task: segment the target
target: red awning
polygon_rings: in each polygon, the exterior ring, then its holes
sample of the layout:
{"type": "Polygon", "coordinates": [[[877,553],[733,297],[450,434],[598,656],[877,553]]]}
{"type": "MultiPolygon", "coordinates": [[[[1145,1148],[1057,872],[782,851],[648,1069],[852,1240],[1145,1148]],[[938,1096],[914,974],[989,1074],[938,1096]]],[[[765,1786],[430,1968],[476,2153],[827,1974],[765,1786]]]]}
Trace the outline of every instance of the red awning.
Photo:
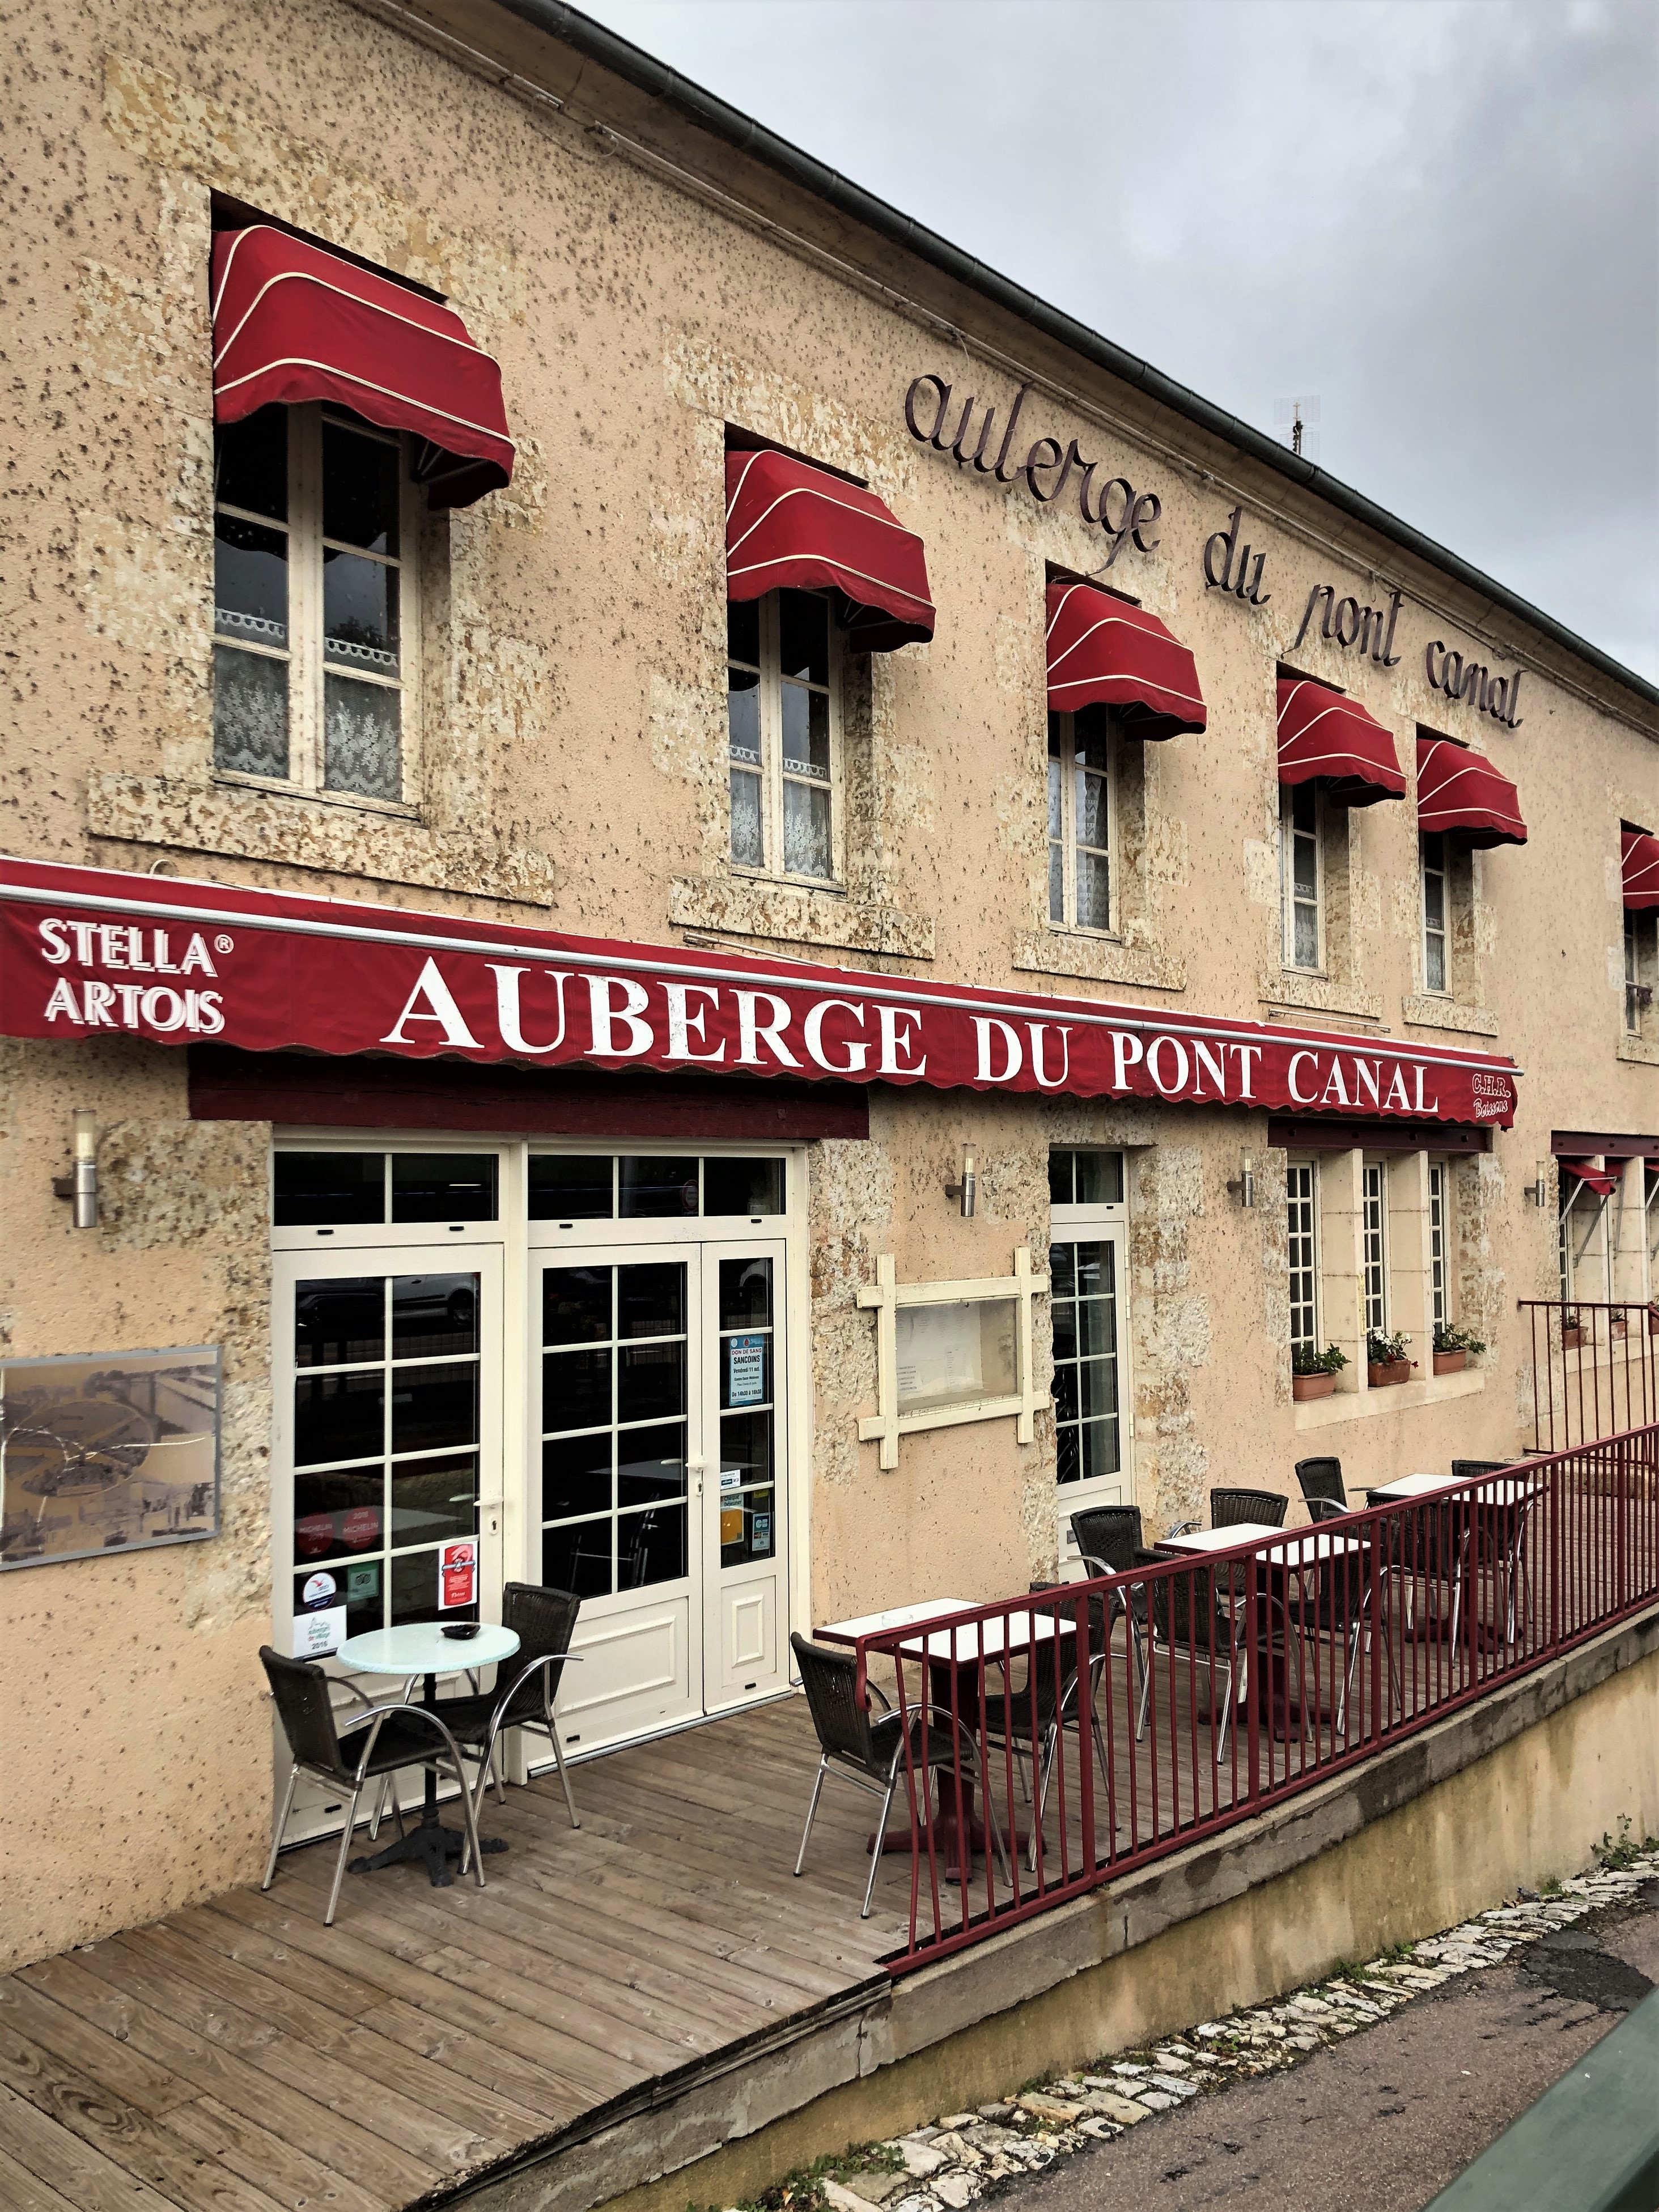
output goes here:
{"type": "Polygon", "coordinates": [[[1084,583],[1051,582],[1047,592],[1048,705],[1052,711],[1073,711],[1091,704],[1109,705],[1135,737],[1158,740],[1206,729],[1207,718],[1193,655],[1156,616],[1084,583]]]}
{"type": "Polygon", "coordinates": [[[1576,1177],[1597,1195],[1604,1198],[1611,1194],[1618,1187],[1618,1176],[1588,1162],[1562,1159],[1558,1164],[1561,1171],[1576,1177]]]}
{"type": "Polygon", "coordinates": [[[269,404],[330,400],[386,428],[408,430],[427,441],[415,469],[434,508],[465,506],[510,481],[515,451],[505,416],[498,365],[476,345],[454,310],[300,239],[263,225],[216,235],[212,247],[215,422],[232,424],[269,404]]]}
{"type": "Polygon", "coordinates": [[[1339,805],[1360,806],[1405,796],[1406,781],[1399,768],[1394,737],[1357,702],[1308,679],[1280,678],[1278,684],[1279,777],[1281,783],[1295,784],[1315,779],[1327,780],[1328,798],[1339,805]]]}
{"type": "Polygon", "coordinates": [[[1628,909],[1641,911],[1659,908],[1659,837],[1633,827],[1625,826],[1621,836],[1623,888],[1623,905],[1628,909]]]}
{"type": "Polygon", "coordinates": [[[1417,782],[1419,830],[1427,833],[1455,832],[1464,844],[1488,848],[1504,842],[1525,844],[1528,834],[1520,812],[1516,787],[1477,752],[1443,738],[1418,737],[1417,744],[1417,782]]]}
{"type": "Polygon", "coordinates": [[[728,596],[738,602],[757,599],[776,588],[834,588],[846,601],[842,621],[851,641],[861,651],[887,651],[933,638],[935,624],[921,539],[902,526],[878,495],[818,467],[775,451],[728,453],[726,459],[726,538],[728,596]]]}
{"type": "Polygon", "coordinates": [[[161,1045],[211,1041],[246,1050],[433,1059],[704,1077],[770,1078],[1116,1098],[1433,1125],[1510,1126],[1516,1109],[1516,1068],[1489,1054],[1105,1001],[812,964],[776,956],[611,941],[393,906],[0,857],[0,1036],[71,1041],[125,1036],[161,1045]]]}

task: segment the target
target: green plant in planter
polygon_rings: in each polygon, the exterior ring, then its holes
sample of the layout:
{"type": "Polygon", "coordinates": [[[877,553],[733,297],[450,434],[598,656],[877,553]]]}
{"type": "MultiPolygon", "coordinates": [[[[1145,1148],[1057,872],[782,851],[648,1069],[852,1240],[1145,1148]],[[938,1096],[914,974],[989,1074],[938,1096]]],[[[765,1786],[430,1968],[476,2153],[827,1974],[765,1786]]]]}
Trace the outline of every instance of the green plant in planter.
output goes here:
{"type": "Polygon", "coordinates": [[[1337,1372],[1347,1364],[1346,1356],[1336,1344],[1330,1343],[1322,1353],[1308,1343],[1301,1343],[1292,1346],[1292,1370],[1297,1376],[1337,1372]]]}
{"type": "Polygon", "coordinates": [[[1411,1364],[1406,1347],[1412,1340],[1407,1334],[1400,1331],[1390,1334],[1374,1330],[1367,1333],[1366,1356],[1368,1365],[1385,1365],[1405,1362],[1411,1364]]]}
{"type": "Polygon", "coordinates": [[[1486,1344],[1462,1325],[1442,1323],[1435,1327],[1432,1349],[1437,1355],[1461,1351],[1474,1356],[1484,1355],[1487,1348],[1486,1344]]]}

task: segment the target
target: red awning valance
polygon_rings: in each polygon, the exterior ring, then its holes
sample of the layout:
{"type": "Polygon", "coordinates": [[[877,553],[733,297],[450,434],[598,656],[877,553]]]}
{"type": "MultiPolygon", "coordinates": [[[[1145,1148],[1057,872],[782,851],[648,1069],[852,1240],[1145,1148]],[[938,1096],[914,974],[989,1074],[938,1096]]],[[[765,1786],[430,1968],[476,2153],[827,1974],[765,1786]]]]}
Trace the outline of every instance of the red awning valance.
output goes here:
{"type": "Polygon", "coordinates": [[[1417,741],[1417,783],[1419,830],[1426,833],[1455,833],[1464,844],[1488,848],[1503,842],[1526,843],[1528,832],[1520,811],[1516,788],[1480,754],[1445,738],[1419,736],[1417,741]]]}
{"type": "Polygon", "coordinates": [[[1561,1171],[1576,1178],[1597,1195],[1604,1198],[1611,1194],[1618,1187],[1618,1176],[1586,1161],[1563,1159],[1558,1163],[1561,1171]]]}
{"type": "Polygon", "coordinates": [[[1360,806],[1404,796],[1407,781],[1399,769],[1394,736],[1355,702],[1307,679],[1281,678],[1278,684],[1279,777],[1281,783],[1294,784],[1315,779],[1326,780],[1329,799],[1340,805],[1360,806]]]}
{"type": "Polygon", "coordinates": [[[333,402],[386,428],[409,430],[427,442],[415,469],[434,508],[465,506],[510,481],[515,451],[505,417],[499,367],[474,343],[455,311],[305,241],[262,225],[215,236],[212,265],[215,421],[232,424],[270,403],[333,402]]]}
{"type": "Polygon", "coordinates": [[[1641,911],[1659,908],[1659,837],[1627,824],[1621,832],[1623,903],[1627,909],[1641,911]]]}
{"type": "Polygon", "coordinates": [[[773,451],[728,453],[726,459],[726,537],[728,596],[738,601],[755,599],[776,588],[834,588],[844,599],[843,627],[860,651],[889,651],[933,637],[935,623],[921,538],[903,528],[878,495],[807,463],[773,451]]]}
{"type": "Polygon", "coordinates": [[[124,1036],[160,1045],[213,1041],[245,1050],[518,1063],[534,1067],[814,1080],[1157,1102],[1430,1124],[1510,1126],[1517,1101],[1514,1063],[1487,1054],[1158,1009],[686,946],[620,943],[392,906],[0,857],[0,1036],[69,1041],[124,1036]]]}
{"type": "Polygon", "coordinates": [[[1206,729],[1207,718],[1192,652],[1175,638],[1158,617],[1082,582],[1050,582],[1047,592],[1048,704],[1053,711],[1073,711],[1095,703],[1110,707],[1135,737],[1159,740],[1206,729]]]}

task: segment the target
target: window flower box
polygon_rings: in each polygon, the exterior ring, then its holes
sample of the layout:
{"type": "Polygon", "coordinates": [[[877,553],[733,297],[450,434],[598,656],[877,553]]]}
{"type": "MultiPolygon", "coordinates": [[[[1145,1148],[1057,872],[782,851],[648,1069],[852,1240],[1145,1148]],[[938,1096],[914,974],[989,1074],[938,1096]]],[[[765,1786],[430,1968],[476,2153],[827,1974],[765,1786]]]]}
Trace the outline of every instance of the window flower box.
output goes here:
{"type": "Polygon", "coordinates": [[[1437,1376],[1462,1371],[1471,1357],[1478,1357],[1485,1352],[1486,1346],[1462,1324],[1443,1322],[1436,1324],[1432,1346],[1432,1371],[1437,1376]]]}
{"type": "Polygon", "coordinates": [[[1294,1401],[1300,1402],[1328,1397],[1334,1392],[1336,1378],[1334,1370],[1303,1374],[1294,1374],[1292,1377],[1292,1395],[1294,1401]]]}
{"type": "Polygon", "coordinates": [[[1446,1352],[1436,1351],[1433,1355],[1433,1373],[1437,1376],[1462,1371],[1467,1364],[1468,1352],[1464,1348],[1446,1352]]]}
{"type": "Polygon", "coordinates": [[[1414,1363],[1407,1358],[1386,1362],[1369,1362],[1367,1367],[1368,1384],[1372,1389],[1389,1387],[1409,1382],[1414,1363]]]}

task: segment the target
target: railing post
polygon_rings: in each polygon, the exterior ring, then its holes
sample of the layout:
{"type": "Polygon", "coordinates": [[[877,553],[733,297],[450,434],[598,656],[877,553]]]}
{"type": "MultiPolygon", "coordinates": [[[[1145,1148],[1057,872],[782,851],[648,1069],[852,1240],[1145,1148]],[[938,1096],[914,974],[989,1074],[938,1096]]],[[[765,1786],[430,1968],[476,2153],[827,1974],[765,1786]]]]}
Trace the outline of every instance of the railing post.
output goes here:
{"type": "MultiPolygon", "coordinates": [[[[1261,1750],[1260,1717],[1262,1701],[1261,1659],[1259,1634],[1259,1559],[1253,1550],[1247,1563],[1245,1663],[1247,1688],[1246,1708],[1249,1743],[1248,1796],[1253,1800],[1261,1796],[1261,1750]]],[[[1236,1685],[1230,1685],[1230,1695],[1237,1696],[1236,1685]]]]}

